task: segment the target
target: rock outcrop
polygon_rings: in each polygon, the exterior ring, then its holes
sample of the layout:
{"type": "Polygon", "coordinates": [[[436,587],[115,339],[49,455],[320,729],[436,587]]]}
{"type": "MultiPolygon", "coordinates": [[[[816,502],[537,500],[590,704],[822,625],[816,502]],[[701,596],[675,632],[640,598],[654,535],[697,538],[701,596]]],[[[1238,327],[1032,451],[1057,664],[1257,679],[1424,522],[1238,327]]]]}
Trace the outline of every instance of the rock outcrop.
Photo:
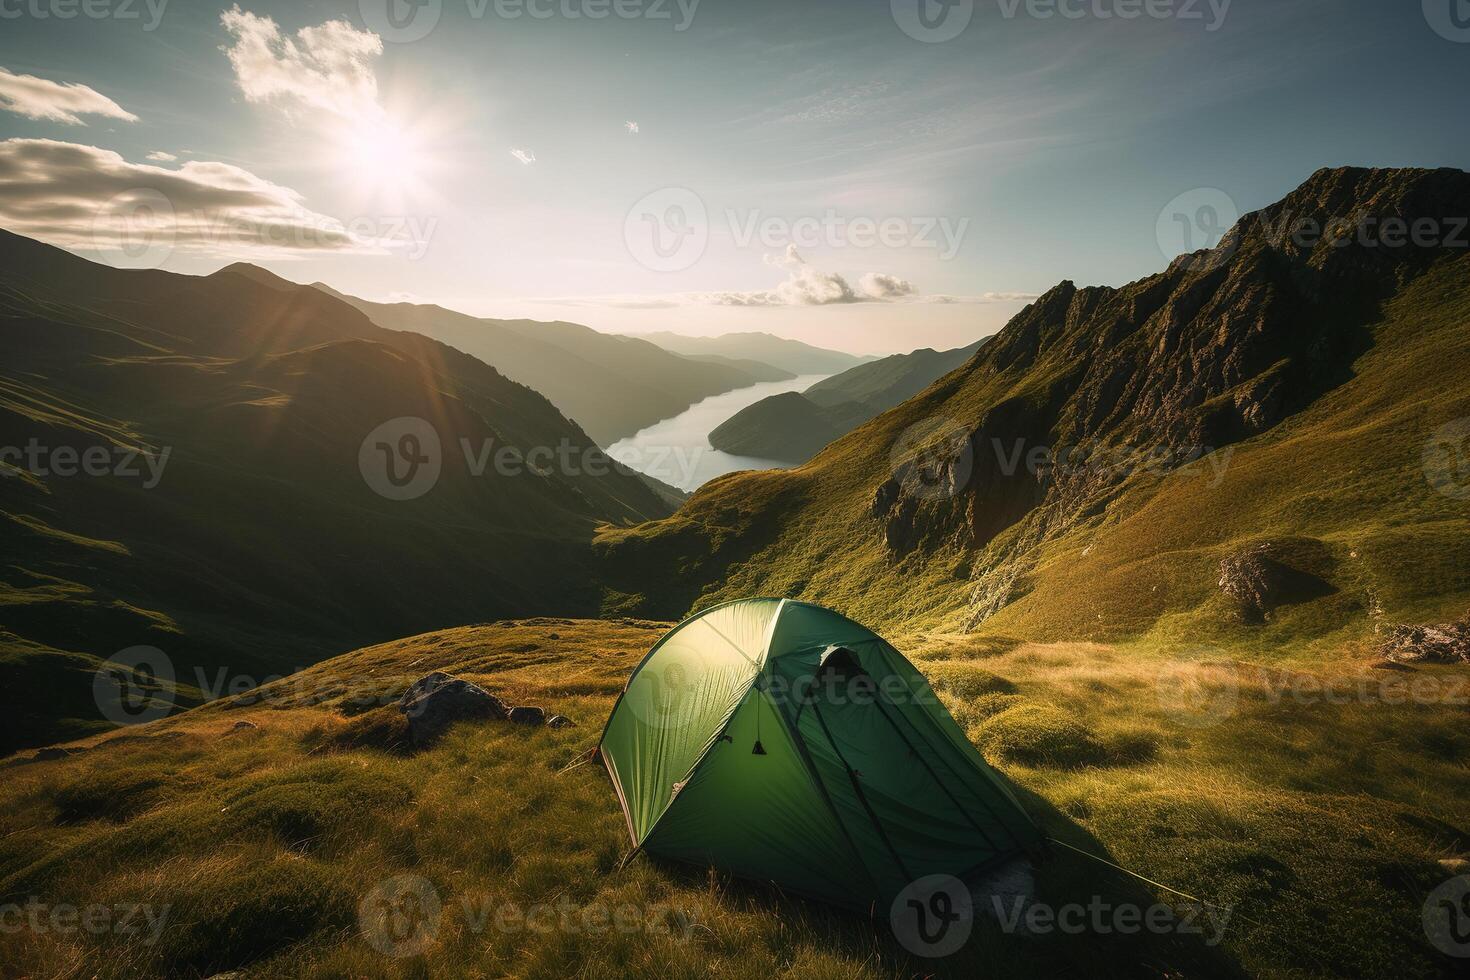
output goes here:
{"type": "Polygon", "coordinates": [[[399,701],[399,708],[408,720],[411,740],[417,748],[434,742],[453,723],[464,720],[503,720],[509,717],[510,708],[500,699],[471,682],[436,671],[412,684],[399,701]]]}
{"type": "Polygon", "coordinates": [[[1389,660],[1396,663],[1436,663],[1441,664],[1470,663],[1470,616],[1455,623],[1435,625],[1399,625],[1390,628],[1388,638],[1379,650],[1389,660]]]}
{"type": "Polygon", "coordinates": [[[1335,593],[1336,589],[1321,577],[1288,564],[1288,547],[1279,544],[1268,542],[1254,545],[1221,560],[1218,587],[1233,604],[1240,619],[1247,624],[1263,624],[1275,609],[1290,604],[1307,601],[1335,593]]]}

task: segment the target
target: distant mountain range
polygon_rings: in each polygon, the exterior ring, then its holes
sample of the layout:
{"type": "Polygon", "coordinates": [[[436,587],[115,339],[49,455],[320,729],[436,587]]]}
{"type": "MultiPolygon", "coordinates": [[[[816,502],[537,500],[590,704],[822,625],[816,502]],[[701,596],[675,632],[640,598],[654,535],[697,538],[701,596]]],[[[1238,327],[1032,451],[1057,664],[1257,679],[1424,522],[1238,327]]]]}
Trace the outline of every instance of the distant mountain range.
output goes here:
{"type": "Polygon", "coordinates": [[[1394,624],[1456,621],[1470,606],[1470,470],[1465,449],[1470,416],[1470,175],[1458,170],[1322,170],[1280,202],[1241,219],[1216,248],[1180,257],[1167,270],[1120,288],[1060,284],[1028,306],[959,369],[829,445],[799,470],[733,474],[707,483],[671,519],[601,532],[597,548],[617,611],[668,618],[737,595],[783,595],[824,602],[870,624],[964,630],[1031,640],[1131,640],[1242,650],[1259,657],[1285,647],[1361,651],[1394,624]]]}
{"type": "Polygon", "coordinates": [[[646,339],[601,333],[586,326],[560,321],[506,320],[474,317],[433,305],[376,303],[341,293],[320,282],[315,287],[362,311],[380,326],[423,334],[487,362],[513,380],[537,389],[604,447],[664,419],[672,417],[706,397],[762,382],[787,380],[796,375],[790,370],[747,357],[686,357],[646,339]]]}
{"type": "MultiPolygon", "coordinates": [[[[72,737],[101,726],[92,686],[96,666],[124,648],[153,645],[173,658],[185,704],[203,677],[264,678],[370,642],[441,626],[533,612],[598,611],[601,593],[588,572],[591,538],[601,523],[634,523],[670,513],[670,502],[638,476],[610,465],[591,437],[540,394],[446,343],[376,325],[364,313],[316,288],[295,285],[252,267],[232,267],[206,277],[112,269],[8,232],[0,237],[0,489],[0,755],[22,745],[72,737]],[[389,499],[407,490],[394,483],[437,470],[440,474],[414,499],[389,499]]],[[[645,354],[675,360],[649,344],[627,344],[645,354]]]]}
{"type": "Polygon", "coordinates": [[[637,335],[642,339],[682,355],[705,358],[712,357],[758,362],[779,368],[795,376],[836,374],[876,358],[814,347],[805,343],[760,332],[740,332],[711,337],[694,337],[665,331],[637,335]]]}
{"type": "Polygon", "coordinates": [[[923,390],[939,378],[967,362],[985,342],[981,341],[966,347],[942,352],[928,348],[868,361],[819,382],[800,393],[790,392],[766,398],[738,412],[709,433],[712,448],[737,455],[801,463],[852,429],[923,390]]]}

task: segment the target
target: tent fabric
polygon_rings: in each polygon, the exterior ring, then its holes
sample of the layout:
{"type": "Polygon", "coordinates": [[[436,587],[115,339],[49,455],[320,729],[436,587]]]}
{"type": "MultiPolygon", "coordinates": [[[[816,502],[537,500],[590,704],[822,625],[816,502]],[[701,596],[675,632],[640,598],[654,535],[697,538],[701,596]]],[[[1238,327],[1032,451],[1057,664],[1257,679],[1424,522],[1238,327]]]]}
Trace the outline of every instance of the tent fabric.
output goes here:
{"type": "Polygon", "coordinates": [[[891,899],[916,879],[935,874],[965,876],[1040,847],[1042,835],[1007,787],[964,736],[917,669],[893,647],[859,624],[819,605],[776,599],[746,599],[715,606],[678,625],[661,639],[633,672],[607,723],[598,751],[617,791],[634,845],[654,855],[716,867],[833,903],[860,906],[891,899]]]}

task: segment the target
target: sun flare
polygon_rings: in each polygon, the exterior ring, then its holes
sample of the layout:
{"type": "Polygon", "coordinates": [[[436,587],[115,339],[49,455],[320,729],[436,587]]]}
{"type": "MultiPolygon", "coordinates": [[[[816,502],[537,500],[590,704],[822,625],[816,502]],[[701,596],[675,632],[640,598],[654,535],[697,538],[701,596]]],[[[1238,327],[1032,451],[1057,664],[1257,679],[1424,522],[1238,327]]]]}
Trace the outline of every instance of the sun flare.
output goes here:
{"type": "Polygon", "coordinates": [[[341,172],[351,180],[354,189],[361,194],[402,198],[423,191],[428,174],[430,159],[422,134],[410,126],[403,125],[386,114],[376,114],[354,120],[343,127],[338,139],[337,163],[341,172]]]}

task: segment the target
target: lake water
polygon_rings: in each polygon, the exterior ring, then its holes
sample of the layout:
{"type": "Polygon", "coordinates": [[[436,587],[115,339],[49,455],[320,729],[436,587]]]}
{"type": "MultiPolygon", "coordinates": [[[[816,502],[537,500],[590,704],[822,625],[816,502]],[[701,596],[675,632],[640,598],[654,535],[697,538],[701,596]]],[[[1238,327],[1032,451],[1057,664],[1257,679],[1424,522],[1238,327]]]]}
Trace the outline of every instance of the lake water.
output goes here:
{"type": "Polygon", "coordinates": [[[769,396],[794,391],[802,391],[828,376],[811,374],[787,381],[763,383],[709,397],[693,405],[679,415],[659,422],[609,447],[609,455],[630,467],[686,491],[691,491],[714,477],[738,470],[767,469],[790,466],[791,462],[732,455],[711,449],[708,439],[709,433],[737,412],[769,396]]]}

